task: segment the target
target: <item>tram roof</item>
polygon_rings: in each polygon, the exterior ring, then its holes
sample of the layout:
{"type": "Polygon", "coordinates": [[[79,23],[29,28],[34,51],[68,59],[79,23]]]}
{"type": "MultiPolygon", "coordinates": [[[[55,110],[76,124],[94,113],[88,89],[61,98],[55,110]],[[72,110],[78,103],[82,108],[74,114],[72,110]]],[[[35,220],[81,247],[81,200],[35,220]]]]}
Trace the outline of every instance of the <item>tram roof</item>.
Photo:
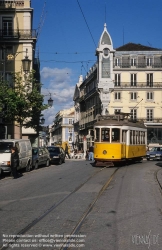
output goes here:
{"type": "Polygon", "coordinates": [[[95,125],[93,126],[128,126],[142,128],[146,128],[146,127],[143,122],[137,120],[133,120],[128,118],[129,114],[127,113],[122,113],[124,114],[119,114],[104,116],[100,115],[102,116],[95,117],[97,118],[97,122],[93,124],[95,125]]]}

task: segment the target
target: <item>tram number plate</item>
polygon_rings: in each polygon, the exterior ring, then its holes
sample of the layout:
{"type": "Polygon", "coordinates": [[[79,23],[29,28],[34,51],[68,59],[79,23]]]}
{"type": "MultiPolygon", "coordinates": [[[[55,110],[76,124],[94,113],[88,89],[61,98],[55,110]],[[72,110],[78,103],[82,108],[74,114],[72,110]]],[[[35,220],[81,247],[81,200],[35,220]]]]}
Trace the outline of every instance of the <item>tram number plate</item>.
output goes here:
{"type": "Polygon", "coordinates": [[[152,158],[156,156],[154,155],[150,155],[151,158],[152,156],[152,158]]]}

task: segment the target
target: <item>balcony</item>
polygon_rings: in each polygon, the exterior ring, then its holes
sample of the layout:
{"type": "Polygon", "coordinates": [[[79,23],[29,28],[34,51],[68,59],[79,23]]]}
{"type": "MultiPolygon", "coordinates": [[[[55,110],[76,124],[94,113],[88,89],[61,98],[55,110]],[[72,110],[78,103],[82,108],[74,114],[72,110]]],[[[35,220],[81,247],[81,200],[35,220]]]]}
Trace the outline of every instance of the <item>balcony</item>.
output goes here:
{"type": "Polygon", "coordinates": [[[14,30],[4,30],[0,29],[0,40],[2,41],[10,39],[19,39],[17,40],[24,39],[35,39],[37,38],[37,34],[35,29],[33,30],[26,29],[14,30]]]}
{"type": "Polygon", "coordinates": [[[1,0],[0,3],[1,8],[14,8],[19,7],[20,9],[20,7],[24,8],[24,0],[15,0],[17,1],[13,0],[7,1],[1,0]]]}
{"type": "Polygon", "coordinates": [[[96,92],[97,88],[95,87],[86,94],[85,95],[85,99],[86,99],[96,92]]]}
{"type": "Polygon", "coordinates": [[[136,89],[137,88],[152,88],[150,89],[155,88],[162,88],[162,82],[155,82],[151,83],[143,82],[136,82],[132,83],[128,82],[122,82],[120,83],[114,83],[114,89],[130,88],[136,89]]]}
{"type": "Polygon", "coordinates": [[[146,64],[148,63],[142,62],[140,64],[140,62],[133,65],[132,64],[128,62],[129,63],[119,63],[116,65],[114,65],[114,69],[120,69],[118,68],[127,69],[131,69],[129,68],[135,69],[150,68],[148,69],[152,68],[157,69],[155,68],[159,69],[157,68],[162,68],[162,61],[160,62],[155,62],[150,65],[146,64]]]}
{"type": "Polygon", "coordinates": [[[136,121],[143,122],[148,125],[150,124],[148,123],[154,124],[152,123],[158,124],[156,123],[162,124],[162,118],[160,117],[153,117],[155,118],[151,117],[146,118],[148,117],[139,117],[141,118],[134,119],[130,119],[130,121],[136,121]]]}

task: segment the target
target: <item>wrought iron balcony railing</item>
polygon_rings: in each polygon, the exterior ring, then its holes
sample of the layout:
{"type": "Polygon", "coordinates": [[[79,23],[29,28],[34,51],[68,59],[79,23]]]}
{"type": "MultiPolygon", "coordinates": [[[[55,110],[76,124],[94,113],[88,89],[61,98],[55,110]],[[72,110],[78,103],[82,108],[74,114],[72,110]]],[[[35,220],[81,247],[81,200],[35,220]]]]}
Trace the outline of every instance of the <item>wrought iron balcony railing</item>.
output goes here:
{"type": "Polygon", "coordinates": [[[17,1],[13,0],[7,1],[1,0],[0,2],[0,6],[6,8],[13,8],[20,7],[18,8],[22,7],[23,9],[24,5],[24,0],[15,0],[17,1]]]}
{"type": "Polygon", "coordinates": [[[145,82],[131,82],[133,83],[129,82],[114,82],[114,88],[116,89],[120,88],[118,89],[123,88],[161,88],[162,86],[162,82],[147,82],[149,83],[145,82]]]}
{"type": "Polygon", "coordinates": [[[128,62],[129,63],[118,63],[116,66],[114,63],[114,69],[122,68],[126,69],[127,68],[162,68],[162,61],[160,62],[156,62],[152,63],[149,65],[146,63],[140,63],[140,62],[133,65],[132,64],[128,62]]]}
{"type": "Polygon", "coordinates": [[[0,38],[1,40],[16,39],[35,39],[37,38],[37,34],[35,29],[32,30],[28,29],[11,30],[5,30],[0,29],[0,38]]]}

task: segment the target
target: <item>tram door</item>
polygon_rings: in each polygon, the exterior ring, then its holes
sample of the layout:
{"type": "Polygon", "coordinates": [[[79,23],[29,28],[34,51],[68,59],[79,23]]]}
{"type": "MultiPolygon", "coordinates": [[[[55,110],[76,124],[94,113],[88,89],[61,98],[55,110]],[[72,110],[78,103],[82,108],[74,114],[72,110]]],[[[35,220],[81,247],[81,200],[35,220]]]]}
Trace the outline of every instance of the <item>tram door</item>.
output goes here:
{"type": "Polygon", "coordinates": [[[121,158],[126,158],[126,149],[127,135],[127,130],[122,130],[122,137],[121,152],[121,158]]]}

